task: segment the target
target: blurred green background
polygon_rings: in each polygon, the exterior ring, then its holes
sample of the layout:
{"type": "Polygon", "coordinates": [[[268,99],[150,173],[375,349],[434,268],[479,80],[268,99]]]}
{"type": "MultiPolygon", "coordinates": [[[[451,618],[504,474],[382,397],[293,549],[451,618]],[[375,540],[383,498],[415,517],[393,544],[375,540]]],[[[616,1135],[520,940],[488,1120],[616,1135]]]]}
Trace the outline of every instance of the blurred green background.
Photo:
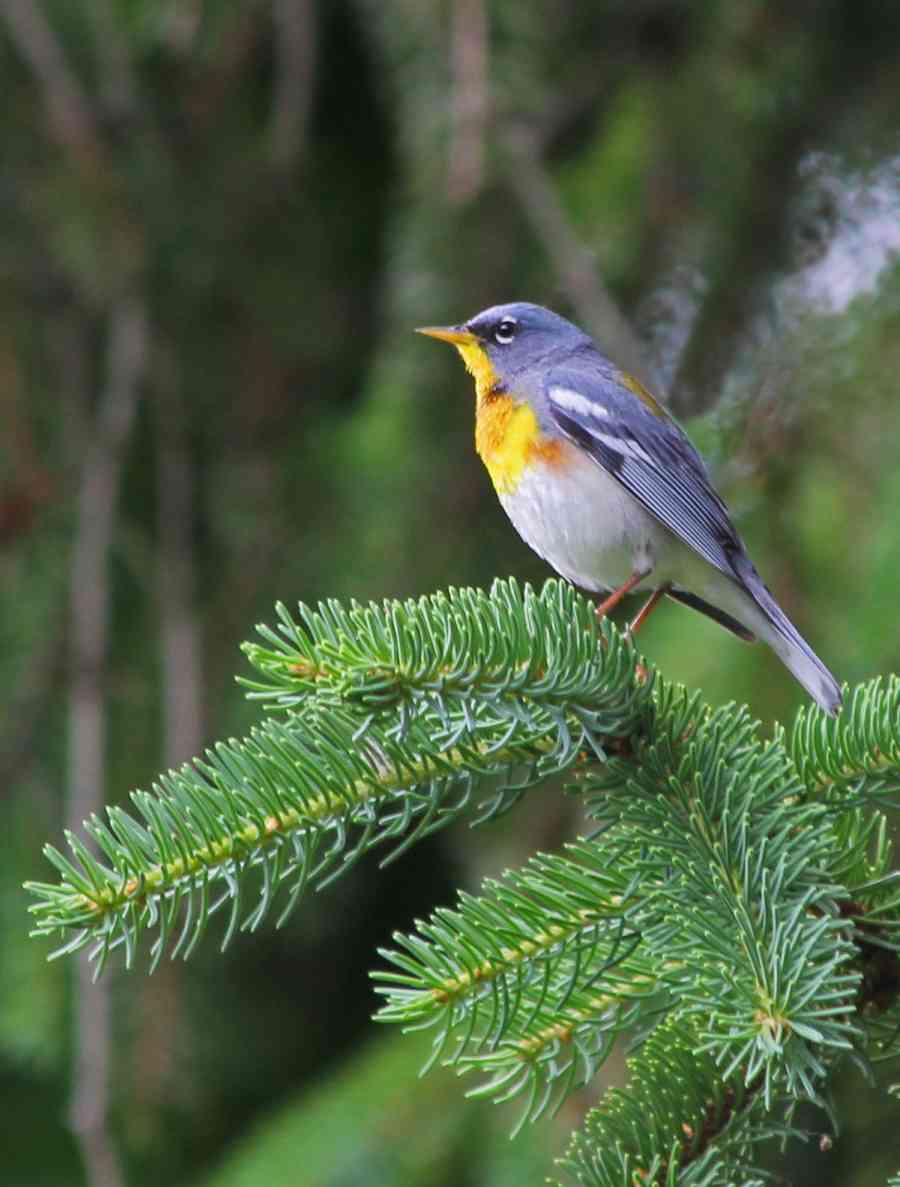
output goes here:
{"type": "MultiPolygon", "coordinates": [[[[495,301],[532,299],[575,317],[623,360],[635,347],[606,302],[625,312],[649,373],[706,454],[763,574],[826,663],[850,683],[900,667],[897,595],[900,572],[900,5],[883,0],[0,0],[0,673],[6,693],[1,725],[0,1182],[25,1187],[140,1187],[161,1182],[219,1187],[502,1187],[540,1181],[599,1086],[510,1144],[510,1113],[464,1100],[465,1083],[440,1070],[417,1082],[424,1041],[374,1031],[368,972],[391,933],[485,876],[578,830],[574,806],[550,789],[482,833],[458,830],[425,843],[383,872],[372,861],[301,907],[285,929],[239,938],[223,958],[212,933],[190,964],[164,964],[153,978],[117,972],[93,989],[72,959],[46,964],[47,947],[28,939],[22,879],[52,877],[40,845],[218,737],[246,731],[255,716],[232,677],[243,668],[237,646],[278,600],[409,595],[509,574],[540,582],[547,572],[507,524],[472,448],[471,388],[455,357],[410,333],[417,324],[460,320],[495,301]]],[[[748,700],[766,730],[792,714],[804,695],[766,648],[748,648],[688,610],[669,604],[646,628],[641,645],[668,677],[702,689],[710,701],[748,700]]],[[[854,1072],[838,1086],[847,1132],[826,1155],[810,1144],[780,1168],[794,1183],[875,1184],[900,1163],[898,1128],[854,1072]]]]}

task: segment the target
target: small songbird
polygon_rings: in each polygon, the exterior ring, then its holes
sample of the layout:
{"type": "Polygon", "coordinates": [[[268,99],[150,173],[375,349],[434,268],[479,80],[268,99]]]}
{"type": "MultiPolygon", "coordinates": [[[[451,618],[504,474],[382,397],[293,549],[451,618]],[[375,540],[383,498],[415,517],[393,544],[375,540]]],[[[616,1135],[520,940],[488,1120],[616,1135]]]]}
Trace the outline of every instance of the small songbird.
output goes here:
{"type": "Polygon", "coordinates": [[[780,608],[756,570],[696,450],[671,416],[636,379],[619,369],[573,324],[541,306],[519,302],[491,307],[458,326],[422,328],[419,332],[454,344],[474,378],[476,390],[476,448],[486,466],[502,504],[522,538],[566,579],[588,591],[608,593],[597,612],[606,613],[631,591],[652,591],[631,627],[635,630],[665,595],[702,612],[744,640],[764,639],[823,710],[836,715],[842,700],[838,684],[780,608]]]}

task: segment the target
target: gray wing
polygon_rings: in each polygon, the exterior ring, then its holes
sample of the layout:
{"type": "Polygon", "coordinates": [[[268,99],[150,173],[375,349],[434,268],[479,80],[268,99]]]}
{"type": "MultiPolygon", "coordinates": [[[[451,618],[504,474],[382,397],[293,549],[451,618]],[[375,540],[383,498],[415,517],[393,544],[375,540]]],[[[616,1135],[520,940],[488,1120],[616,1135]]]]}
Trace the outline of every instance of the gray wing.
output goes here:
{"type": "Polygon", "coordinates": [[[592,352],[589,357],[559,366],[549,372],[545,387],[551,418],[563,434],[582,448],[673,533],[727,576],[740,581],[733,558],[744,555],[744,548],[723,503],[713,487],[702,460],[679,427],[639,385],[612,367],[606,360],[592,352]]]}

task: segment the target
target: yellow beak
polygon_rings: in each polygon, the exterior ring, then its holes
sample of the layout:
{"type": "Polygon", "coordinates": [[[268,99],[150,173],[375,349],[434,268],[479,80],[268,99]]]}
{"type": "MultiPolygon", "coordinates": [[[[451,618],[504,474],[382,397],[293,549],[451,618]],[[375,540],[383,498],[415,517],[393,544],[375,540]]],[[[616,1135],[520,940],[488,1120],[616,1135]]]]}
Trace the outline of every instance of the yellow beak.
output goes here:
{"type": "Polygon", "coordinates": [[[450,343],[457,346],[472,346],[479,345],[480,341],[475,334],[461,327],[448,326],[448,327],[431,326],[419,328],[415,331],[421,334],[450,343]]]}

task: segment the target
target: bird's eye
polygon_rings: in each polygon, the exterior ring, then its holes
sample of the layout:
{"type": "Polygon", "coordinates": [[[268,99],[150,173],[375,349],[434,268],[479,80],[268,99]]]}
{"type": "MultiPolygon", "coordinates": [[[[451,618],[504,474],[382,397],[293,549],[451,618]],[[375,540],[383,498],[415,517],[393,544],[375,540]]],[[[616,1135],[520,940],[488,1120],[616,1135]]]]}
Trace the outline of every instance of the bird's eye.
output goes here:
{"type": "Polygon", "coordinates": [[[517,327],[516,321],[512,319],[504,319],[497,326],[494,333],[494,337],[497,343],[503,345],[510,343],[515,335],[517,327]]]}

